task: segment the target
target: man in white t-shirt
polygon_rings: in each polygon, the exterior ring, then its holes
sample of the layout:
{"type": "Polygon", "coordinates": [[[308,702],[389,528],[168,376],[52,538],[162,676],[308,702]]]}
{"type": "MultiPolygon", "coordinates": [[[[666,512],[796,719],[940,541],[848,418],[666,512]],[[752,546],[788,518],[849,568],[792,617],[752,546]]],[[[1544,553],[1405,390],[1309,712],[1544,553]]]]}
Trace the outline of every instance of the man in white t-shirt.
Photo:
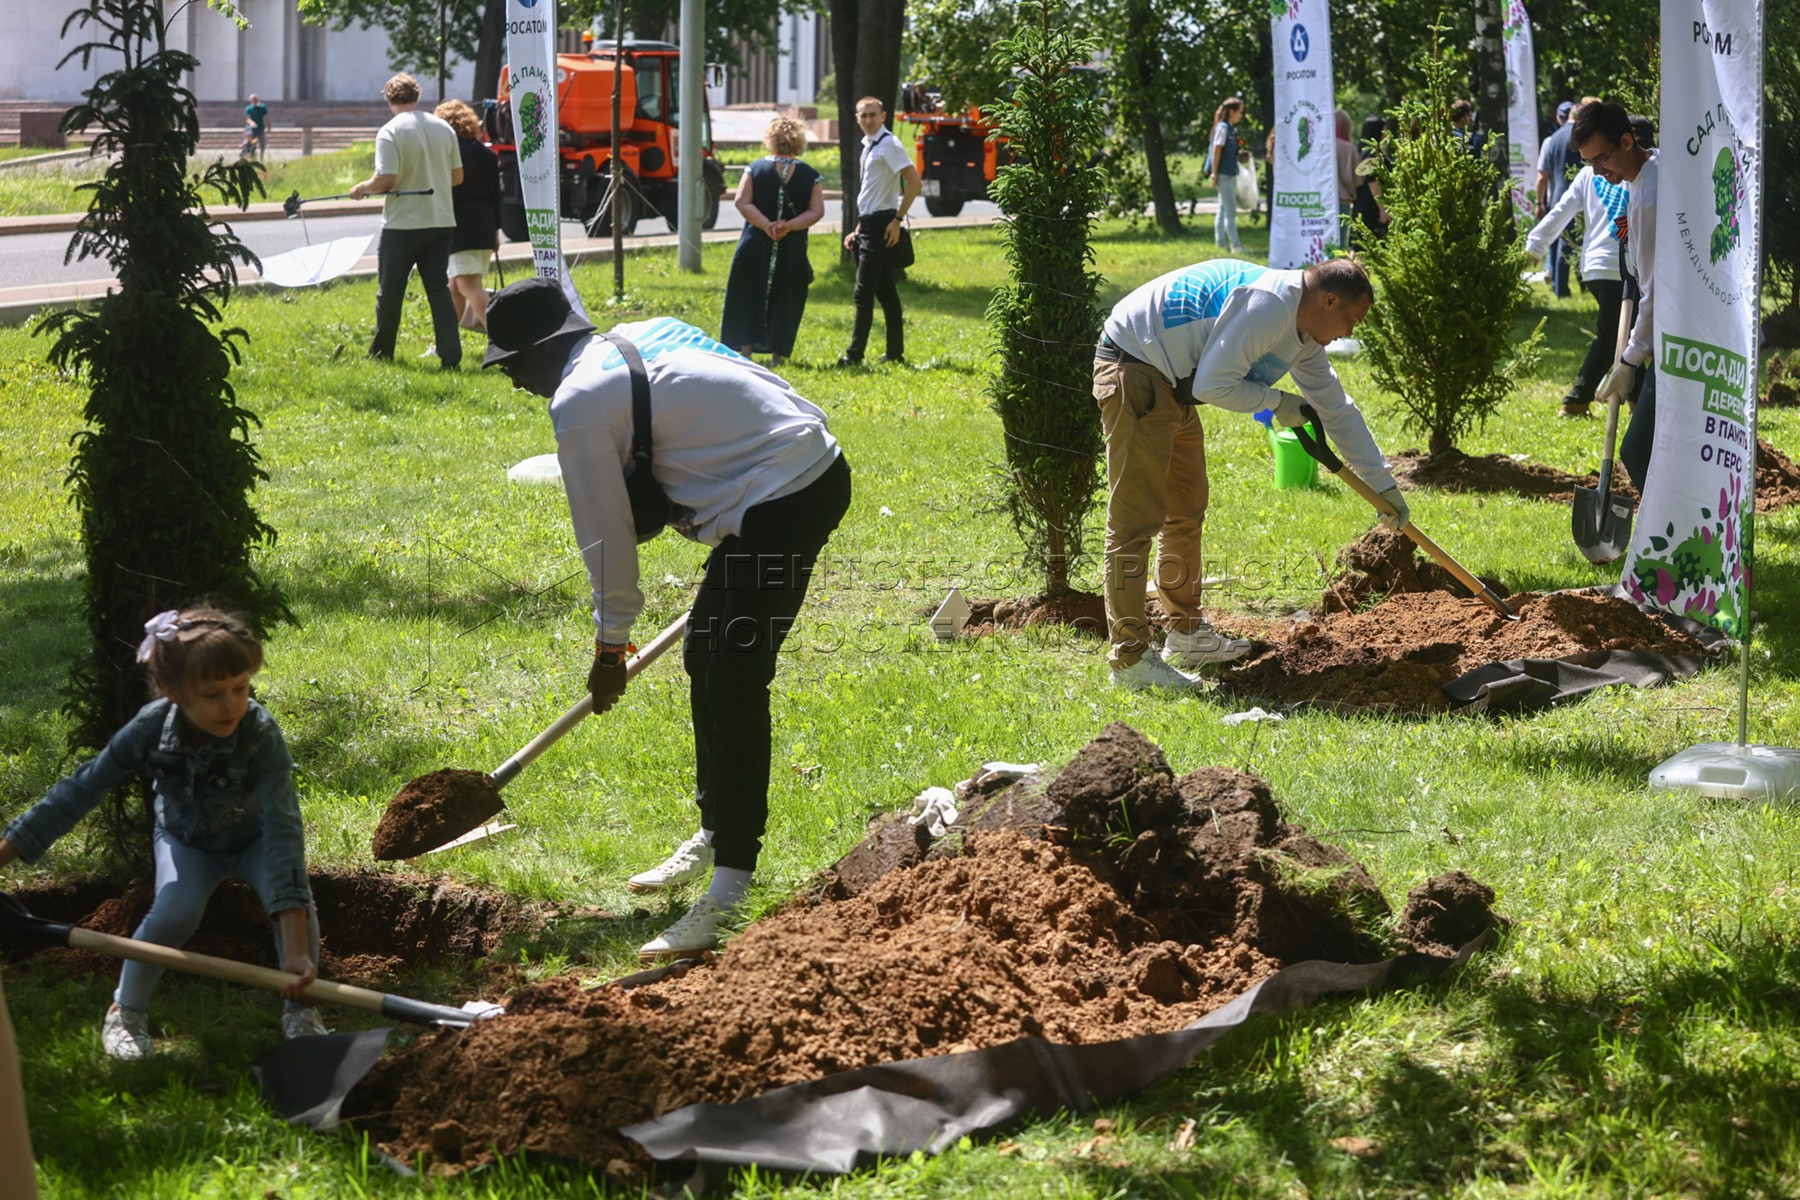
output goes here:
{"type": "MultiPolygon", "coordinates": [[[[771,753],[770,689],[784,640],[800,611],[819,555],[851,501],[851,472],[822,412],[779,377],[681,321],[664,317],[615,327],[643,358],[650,407],[651,475],[669,499],[671,528],[711,550],[687,622],[684,652],[694,733],[699,828],[662,863],[629,879],[633,892],[655,892],[710,877],[709,889],[681,919],[640,949],[647,960],[710,949],[746,894],[767,822],[771,753]]],[[[487,365],[499,365],[517,387],[547,398],[574,531],[591,580],[597,643],[588,681],[596,713],[611,707],[626,688],[627,641],[644,605],[626,468],[634,453],[632,376],[621,352],[574,312],[556,281],[535,277],[501,289],[489,308],[487,365]]]]}
{"type": "Polygon", "coordinates": [[[384,97],[394,115],[377,134],[374,175],[353,185],[349,193],[358,200],[372,194],[428,189],[428,195],[386,197],[378,257],[378,289],[376,327],[368,352],[372,358],[393,359],[409,273],[417,267],[432,314],[435,350],[444,369],[459,369],[461,358],[459,324],[448,284],[448,263],[455,227],[452,188],[463,181],[458,137],[450,125],[431,113],[419,110],[420,86],[412,76],[404,73],[393,76],[384,87],[384,97]]]}
{"type": "Polygon", "coordinates": [[[1627,346],[1595,392],[1595,402],[1608,406],[1614,397],[1634,403],[1631,420],[1619,448],[1619,459],[1641,496],[1654,440],[1655,418],[1655,377],[1653,356],[1655,331],[1655,271],[1658,159],[1623,106],[1606,100],[1582,105],[1571,122],[1571,141],[1595,174],[1612,184],[1624,186],[1628,194],[1627,215],[1615,223],[1622,249],[1623,266],[1637,283],[1637,305],[1627,346]]]}
{"type": "Polygon", "coordinates": [[[903,311],[889,252],[900,240],[903,222],[921,187],[920,175],[898,138],[885,127],[886,109],[881,100],[867,96],[857,102],[856,117],[864,135],[860,160],[860,185],[857,198],[858,221],[855,229],[845,235],[844,246],[855,254],[856,268],[854,291],[855,316],[851,344],[837,362],[839,366],[861,365],[872,326],[874,302],[881,301],[887,343],[883,362],[902,362],[904,353],[903,311]]]}
{"type": "Polygon", "coordinates": [[[1205,403],[1245,414],[1269,409],[1274,422],[1289,427],[1305,423],[1299,408],[1309,403],[1346,461],[1395,511],[1381,523],[1401,530],[1410,511],[1359,411],[1344,390],[1324,351],[1327,344],[1350,333],[1372,307],[1373,290],[1363,266],[1351,259],[1334,259],[1303,270],[1273,270],[1241,260],[1214,259],[1164,275],[1136,289],[1111,309],[1095,354],[1093,393],[1101,411],[1107,454],[1108,496],[1105,543],[1104,586],[1113,684],[1125,688],[1185,690],[1200,685],[1192,671],[1241,658],[1251,645],[1215,631],[1201,613],[1201,533],[1208,497],[1204,439],[1196,404],[1205,403]],[[1151,651],[1145,598],[1152,578],[1170,625],[1162,657],[1151,651]],[[1290,373],[1302,395],[1275,390],[1274,384],[1290,373]],[[1152,539],[1159,542],[1156,560],[1149,555],[1152,539]]]}

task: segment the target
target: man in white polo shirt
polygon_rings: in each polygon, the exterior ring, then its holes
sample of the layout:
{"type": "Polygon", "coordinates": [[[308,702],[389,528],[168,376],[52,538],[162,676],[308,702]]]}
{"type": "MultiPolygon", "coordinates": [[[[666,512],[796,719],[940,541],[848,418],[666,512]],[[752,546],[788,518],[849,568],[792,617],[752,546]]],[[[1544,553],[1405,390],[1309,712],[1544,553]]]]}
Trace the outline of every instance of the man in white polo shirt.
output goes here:
{"type": "Polygon", "coordinates": [[[374,175],[353,185],[349,194],[359,200],[370,194],[429,189],[430,195],[387,196],[378,254],[378,289],[376,327],[368,352],[372,358],[393,359],[409,273],[417,267],[432,315],[436,352],[444,369],[458,370],[462,356],[458,320],[448,284],[448,263],[455,227],[452,189],[464,179],[457,136],[450,124],[419,108],[420,88],[414,77],[404,73],[393,76],[384,87],[384,96],[394,116],[377,134],[374,175]]]}
{"type": "Polygon", "coordinates": [[[845,248],[855,254],[857,264],[854,291],[855,319],[851,344],[838,361],[839,366],[861,365],[872,325],[874,301],[881,301],[886,337],[885,362],[902,362],[904,353],[903,311],[889,252],[899,241],[904,219],[921,189],[919,173],[898,138],[885,127],[886,111],[881,100],[867,96],[856,103],[856,117],[864,135],[860,163],[861,180],[857,200],[858,226],[844,237],[845,248]]]}

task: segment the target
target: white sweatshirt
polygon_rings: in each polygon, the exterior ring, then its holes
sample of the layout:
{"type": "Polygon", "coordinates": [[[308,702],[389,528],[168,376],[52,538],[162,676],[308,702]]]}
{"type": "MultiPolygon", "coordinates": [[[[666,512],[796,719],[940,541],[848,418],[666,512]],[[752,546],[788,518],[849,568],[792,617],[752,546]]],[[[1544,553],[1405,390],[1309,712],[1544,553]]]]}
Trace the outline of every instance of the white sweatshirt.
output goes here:
{"type": "MultiPolygon", "coordinates": [[[[821,410],[798,395],[786,381],[672,317],[615,326],[643,355],[650,386],[653,450],[652,471],[675,507],[670,525],[689,539],[714,547],[740,531],[745,511],[760,503],[797,492],[822,476],[841,453],[821,410]]],[[[638,582],[637,545],[625,483],[633,426],[630,378],[618,349],[595,335],[576,345],[563,380],[549,406],[575,535],[590,576],[598,639],[610,643],[624,643],[644,601],[638,582]]]]}
{"type": "Polygon", "coordinates": [[[1594,174],[1591,166],[1583,166],[1556,203],[1528,234],[1526,245],[1529,252],[1542,257],[1579,211],[1585,218],[1580,268],[1583,281],[1620,279],[1620,246],[1614,219],[1626,212],[1628,193],[1624,186],[1610,184],[1594,174]]]}
{"type": "Polygon", "coordinates": [[[1622,361],[1640,368],[1653,357],[1654,349],[1654,293],[1657,208],[1658,152],[1653,150],[1635,180],[1626,184],[1629,196],[1627,244],[1625,248],[1626,265],[1637,279],[1640,293],[1629,342],[1622,355],[1622,361]]]}

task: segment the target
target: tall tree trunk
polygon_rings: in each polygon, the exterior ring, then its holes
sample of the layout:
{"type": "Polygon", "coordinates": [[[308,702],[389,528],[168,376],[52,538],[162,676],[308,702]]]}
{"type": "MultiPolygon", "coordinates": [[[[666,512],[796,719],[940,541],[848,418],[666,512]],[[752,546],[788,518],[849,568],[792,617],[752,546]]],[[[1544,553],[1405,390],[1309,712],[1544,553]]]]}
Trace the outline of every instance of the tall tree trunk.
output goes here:
{"type": "Polygon", "coordinates": [[[1166,150],[1159,119],[1155,113],[1147,108],[1143,114],[1143,138],[1147,172],[1158,226],[1164,233],[1178,236],[1184,234],[1185,229],[1178,211],[1168,167],[1166,150]]]}
{"type": "Polygon", "coordinates": [[[475,61],[474,96],[480,100],[497,96],[500,70],[505,57],[505,0],[486,0],[478,42],[475,61]]]}
{"type": "Polygon", "coordinates": [[[1485,155],[1504,174],[1508,172],[1507,81],[1503,27],[1505,0],[1476,0],[1474,14],[1474,47],[1477,83],[1476,105],[1479,123],[1487,132],[1485,155]]]}
{"type": "Polygon", "coordinates": [[[857,217],[856,198],[860,185],[860,134],[854,114],[855,103],[858,98],[856,72],[860,7],[858,0],[830,0],[829,13],[834,60],[842,188],[841,201],[842,234],[846,235],[854,228],[857,217]]]}
{"type": "Polygon", "coordinates": [[[1158,226],[1166,234],[1179,235],[1185,232],[1177,208],[1168,169],[1166,148],[1156,107],[1158,96],[1158,79],[1162,62],[1157,26],[1148,4],[1140,3],[1133,8],[1127,25],[1126,50],[1132,61],[1130,73],[1139,115],[1147,173],[1158,226]]]}
{"type": "Polygon", "coordinates": [[[856,193],[860,186],[861,134],[855,119],[855,104],[864,96],[877,97],[892,115],[900,89],[900,48],[905,16],[904,0],[831,0],[829,9],[838,105],[839,140],[843,186],[842,213],[843,231],[848,234],[857,220],[856,193]]]}

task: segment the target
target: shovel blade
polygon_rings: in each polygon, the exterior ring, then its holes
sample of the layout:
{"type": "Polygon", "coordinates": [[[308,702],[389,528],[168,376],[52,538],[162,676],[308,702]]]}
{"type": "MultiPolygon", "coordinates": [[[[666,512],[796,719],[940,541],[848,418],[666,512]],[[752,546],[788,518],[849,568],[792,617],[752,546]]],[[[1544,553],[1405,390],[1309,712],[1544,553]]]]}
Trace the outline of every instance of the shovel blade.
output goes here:
{"type": "Polygon", "coordinates": [[[380,861],[410,858],[441,846],[487,823],[503,806],[502,796],[492,777],[478,771],[443,769],[415,779],[399,790],[384,813],[373,838],[373,856],[380,861]]]}
{"type": "Polygon", "coordinates": [[[1577,488],[1574,493],[1571,520],[1572,535],[1577,546],[1590,562],[1603,565],[1620,559],[1629,547],[1633,518],[1633,506],[1616,495],[1609,495],[1603,505],[1599,489],[1577,488]]]}

